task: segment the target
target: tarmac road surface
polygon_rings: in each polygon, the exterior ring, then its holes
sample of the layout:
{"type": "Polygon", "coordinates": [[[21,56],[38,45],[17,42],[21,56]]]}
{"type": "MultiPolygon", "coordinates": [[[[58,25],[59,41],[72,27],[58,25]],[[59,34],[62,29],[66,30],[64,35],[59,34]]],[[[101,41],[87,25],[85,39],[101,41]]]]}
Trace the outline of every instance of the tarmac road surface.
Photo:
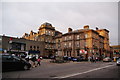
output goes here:
{"type": "Polygon", "coordinates": [[[84,62],[73,62],[58,64],[54,63],[50,63],[49,60],[43,60],[41,64],[41,66],[36,67],[31,69],[31,70],[21,71],[17,71],[3,72],[2,75],[3,80],[5,78],[47,78],[54,79],[58,78],[56,79],[71,78],[120,78],[120,66],[116,66],[115,62],[98,62],[94,63],[84,62]]]}

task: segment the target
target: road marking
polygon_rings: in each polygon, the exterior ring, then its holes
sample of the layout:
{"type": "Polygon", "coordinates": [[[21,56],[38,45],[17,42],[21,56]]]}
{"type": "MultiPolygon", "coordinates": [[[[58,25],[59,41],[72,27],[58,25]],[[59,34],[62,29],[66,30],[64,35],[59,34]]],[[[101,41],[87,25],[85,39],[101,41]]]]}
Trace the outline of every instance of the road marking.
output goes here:
{"type": "Polygon", "coordinates": [[[115,65],[109,65],[107,66],[102,67],[98,68],[97,68],[83,72],[79,73],[72,74],[64,76],[58,77],[53,77],[56,78],[66,78],[78,75],[87,73],[98,70],[109,67],[113,66],[115,65]]]}

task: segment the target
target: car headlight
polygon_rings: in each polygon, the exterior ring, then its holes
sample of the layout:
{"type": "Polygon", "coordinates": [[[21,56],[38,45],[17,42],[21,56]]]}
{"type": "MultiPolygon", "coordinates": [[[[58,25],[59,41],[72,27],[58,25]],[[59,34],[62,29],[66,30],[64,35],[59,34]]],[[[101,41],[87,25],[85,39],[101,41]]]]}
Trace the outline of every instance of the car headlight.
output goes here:
{"type": "Polygon", "coordinates": [[[119,63],[118,60],[117,63],[119,63]]]}

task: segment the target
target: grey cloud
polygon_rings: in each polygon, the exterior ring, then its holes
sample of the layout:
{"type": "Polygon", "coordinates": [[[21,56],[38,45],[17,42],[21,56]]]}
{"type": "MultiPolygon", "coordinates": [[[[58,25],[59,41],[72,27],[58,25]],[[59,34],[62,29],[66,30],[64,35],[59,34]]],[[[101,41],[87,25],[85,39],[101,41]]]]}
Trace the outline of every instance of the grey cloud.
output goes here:
{"type": "Polygon", "coordinates": [[[15,3],[3,3],[2,9],[3,11],[3,33],[9,35],[13,36],[17,36],[21,37],[25,32],[29,32],[30,30],[37,31],[39,26],[43,23],[45,22],[49,22],[53,24],[54,27],[56,27],[56,29],[64,33],[67,32],[67,28],[70,27],[74,29],[74,30],[77,29],[83,28],[84,25],[89,24],[91,29],[92,27],[94,30],[97,25],[100,28],[105,28],[109,30],[110,32],[110,40],[111,44],[117,44],[118,40],[118,33],[114,33],[118,31],[118,20],[117,22],[118,15],[117,11],[118,7],[117,8],[117,3],[113,2],[111,3],[107,2],[103,3],[87,2],[77,2],[79,3],[73,2],[70,3],[66,2],[56,3],[42,2],[34,3],[36,2],[28,3],[22,2],[24,3],[17,3],[13,2],[15,3]]]}

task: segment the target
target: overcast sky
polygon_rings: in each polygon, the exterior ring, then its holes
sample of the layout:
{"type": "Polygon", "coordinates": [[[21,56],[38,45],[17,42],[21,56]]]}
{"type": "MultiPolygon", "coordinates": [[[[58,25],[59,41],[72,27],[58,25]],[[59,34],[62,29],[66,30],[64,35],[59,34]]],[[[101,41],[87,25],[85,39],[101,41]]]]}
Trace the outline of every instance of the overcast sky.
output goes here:
{"type": "Polygon", "coordinates": [[[69,26],[70,27],[74,29],[72,30],[82,29],[84,25],[88,25],[91,27],[89,28],[95,29],[95,27],[98,27],[100,29],[106,29],[110,31],[109,35],[110,37],[110,45],[117,45],[118,43],[118,3],[116,2],[3,2],[2,5],[2,34],[9,35],[7,36],[23,37],[21,36],[25,33],[29,33],[32,30],[36,32],[37,32],[39,27],[42,23],[47,22],[51,23],[55,29],[64,33],[66,33],[69,26]]]}

